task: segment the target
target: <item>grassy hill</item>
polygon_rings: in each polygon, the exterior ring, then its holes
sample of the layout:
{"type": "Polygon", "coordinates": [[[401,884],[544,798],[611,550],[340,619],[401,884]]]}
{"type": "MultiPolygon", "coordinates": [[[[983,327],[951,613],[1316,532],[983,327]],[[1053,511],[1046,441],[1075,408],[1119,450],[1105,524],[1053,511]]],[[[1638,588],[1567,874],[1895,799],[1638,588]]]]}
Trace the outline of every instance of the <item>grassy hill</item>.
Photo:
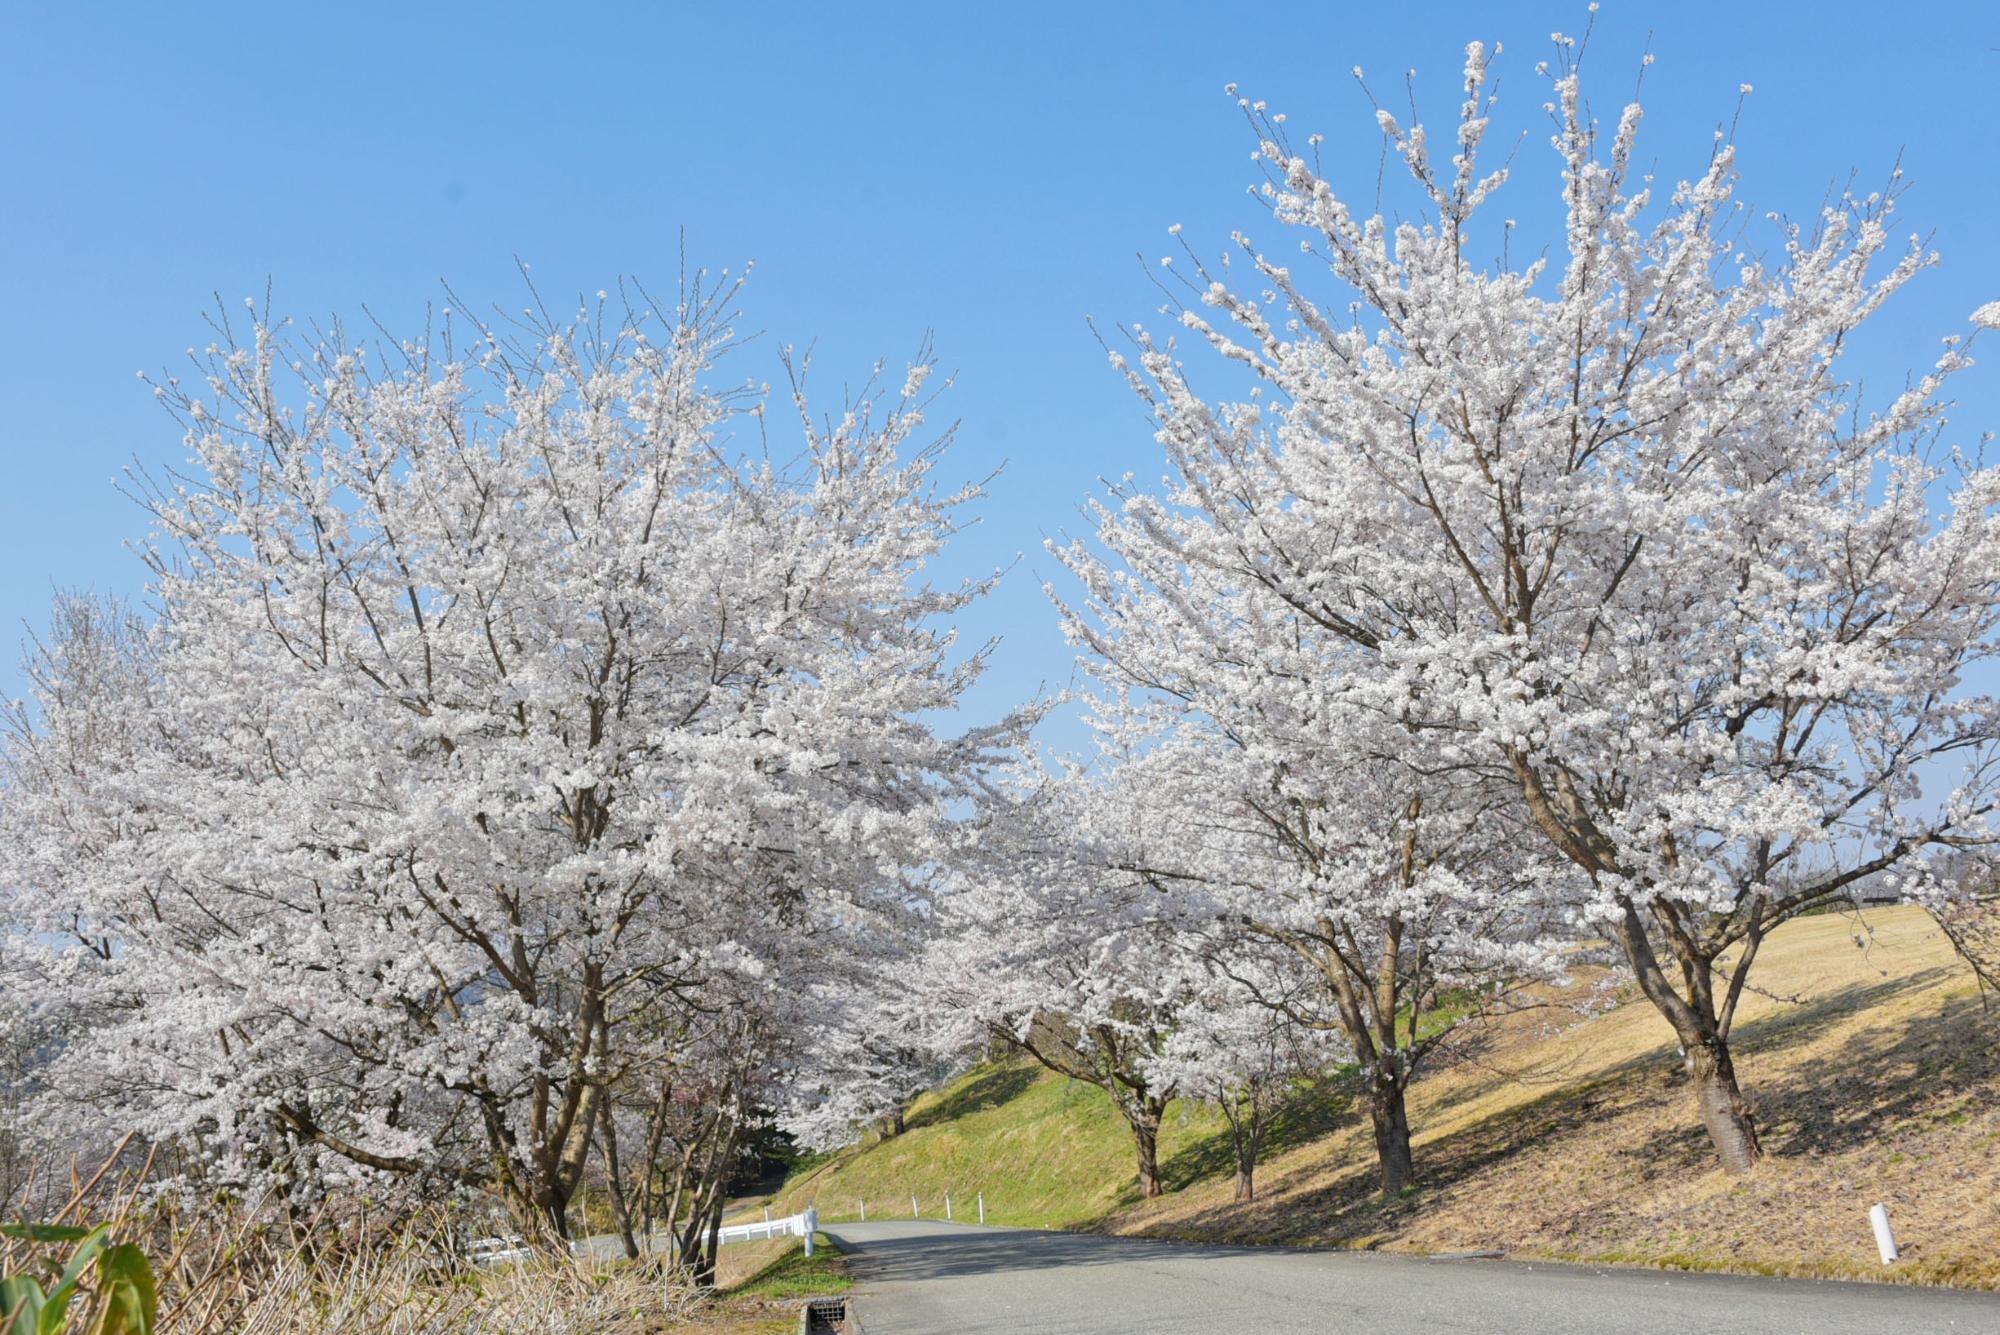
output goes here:
{"type": "Polygon", "coordinates": [[[795,1176],[779,1198],[788,1209],[815,1199],[824,1219],[908,1217],[912,1191],[926,1217],[939,1217],[946,1189],[965,1220],[983,1189],[991,1222],[1214,1240],[1436,1251],[1483,1248],[1551,1258],[2000,1287],[2000,1004],[1987,1011],[1972,976],[1921,910],[1812,917],[1781,928],[1766,944],[1737,1028],[1738,1063],[1770,1156],[1749,1179],[1731,1179],[1714,1167],[1665,1023],[1641,1000],[1560,1029],[1545,1016],[1514,1017],[1473,1064],[1435,1070],[1411,1094],[1420,1187],[1391,1201],[1375,1192],[1368,1127],[1342,1080],[1302,1096],[1288,1111],[1259,1172],[1259,1200],[1233,1203],[1226,1141],[1218,1117],[1177,1105],[1161,1131],[1165,1198],[1139,1202],[1125,1127],[1102,1092],[1014,1061],[981,1067],[914,1106],[905,1135],[863,1143],[795,1176]],[[1906,1259],[1886,1273],[1875,1257],[1866,1211],[1887,1201],[1906,1259]]]}

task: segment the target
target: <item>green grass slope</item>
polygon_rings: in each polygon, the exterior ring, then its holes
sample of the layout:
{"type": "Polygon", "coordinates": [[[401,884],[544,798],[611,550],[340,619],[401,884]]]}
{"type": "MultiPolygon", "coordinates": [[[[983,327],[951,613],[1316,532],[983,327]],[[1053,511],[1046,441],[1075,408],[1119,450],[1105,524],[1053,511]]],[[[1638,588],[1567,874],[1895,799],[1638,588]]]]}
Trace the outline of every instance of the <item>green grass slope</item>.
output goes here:
{"type": "MultiPolygon", "coordinates": [[[[977,1219],[977,1194],[984,1192],[988,1222],[1030,1227],[1085,1227],[1106,1220],[1137,1201],[1133,1148],[1125,1123],[1107,1095],[1095,1087],[1055,1075],[1027,1060],[982,1065],[944,1088],[919,1098],[910,1109],[903,1134],[886,1139],[875,1137],[797,1175],[772,1208],[791,1210],[812,1200],[828,1222],[859,1219],[864,1201],[870,1219],[909,1218],[913,1193],[924,1217],[943,1218],[945,1193],[950,1192],[956,1219],[977,1219]]],[[[1162,1127],[1160,1150],[1163,1162],[1194,1151],[1221,1132],[1220,1118],[1201,1109],[1175,1104],[1162,1127]]]]}

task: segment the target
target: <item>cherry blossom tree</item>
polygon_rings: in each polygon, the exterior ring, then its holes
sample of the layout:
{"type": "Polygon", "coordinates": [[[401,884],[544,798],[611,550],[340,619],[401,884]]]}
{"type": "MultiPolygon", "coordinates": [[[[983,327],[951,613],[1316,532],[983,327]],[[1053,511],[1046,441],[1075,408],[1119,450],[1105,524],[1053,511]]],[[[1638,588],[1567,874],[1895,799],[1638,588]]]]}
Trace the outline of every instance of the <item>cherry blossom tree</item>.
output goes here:
{"type": "MultiPolygon", "coordinates": [[[[700,1283],[712,1283],[718,1257],[721,1220],[745,1139],[781,1095],[778,1085],[787,1033],[752,1004],[721,1006],[694,1018],[680,1059],[671,1070],[657,1073],[652,1087],[638,1087],[648,1100],[642,1111],[644,1153],[632,1166],[640,1200],[639,1235],[651,1240],[657,1231],[667,1237],[674,1256],[700,1283]]],[[[616,1090],[601,1127],[605,1169],[616,1202],[635,1194],[621,1184],[620,1164],[615,1154],[616,1090]]],[[[628,1222],[625,1241],[628,1255],[636,1256],[639,1250],[628,1222]]]]}
{"type": "Polygon", "coordinates": [[[865,957],[864,975],[852,959],[820,960],[802,987],[811,1018],[801,1036],[802,1050],[778,1114],[783,1129],[808,1150],[825,1151],[849,1144],[873,1127],[885,1138],[903,1134],[909,1104],[921,1093],[940,1086],[967,1063],[963,1048],[939,1048],[925,1038],[928,1027],[919,1011],[930,1002],[901,971],[914,969],[917,961],[904,950],[865,957]]]}
{"type": "Polygon", "coordinates": [[[731,338],[736,284],[697,278],[669,303],[600,297],[560,323],[536,303],[511,324],[445,313],[426,337],[384,347],[349,339],[338,326],[308,339],[254,309],[245,332],[224,312],[189,376],[159,379],[155,391],[183,426],[190,463],[136,481],[156,530],[145,548],[160,616],[145,638],[143,687],[98,689],[65,639],[8,736],[4,867],[10,922],[67,944],[47,970],[99,1004],[94,1042],[67,1050],[48,1074],[55,1098],[94,1117],[189,1147],[217,1182],[490,1192],[536,1232],[561,1237],[594,1140],[605,1153],[608,1092],[631,1084],[691,1090],[687,1017],[727,995],[768,999],[857,924],[901,914],[953,846],[952,819],[1007,727],[943,737],[921,720],[950,709],[984,663],[956,649],[949,622],[985,585],[931,585],[922,574],[976,488],[938,488],[932,475],[950,431],[926,433],[928,350],[899,385],[871,380],[831,418],[811,415],[799,366],[789,391],[796,445],[772,450],[763,391],[715,382],[731,338]]]}
{"type": "Polygon", "coordinates": [[[1179,905],[1124,868],[1102,836],[1108,820],[1121,841],[1142,811],[1127,811],[1080,770],[1049,777],[1031,760],[1006,792],[985,808],[988,837],[976,856],[962,864],[937,904],[935,928],[914,977],[916,994],[930,1003],[927,1041],[938,1052],[968,1051],[998,1039],[1058,1074],[1098,1086],[1108,1094],[1132,1133],[1140,1197],[1162,1194],[1157,1142],[1163,1118],[1178,1089],[1160,1065],[1184,1007],[1196,1002],[1207,968],[1177,919],[1179,905]]]}
{"type": "Polygon", "coordinates": [[[1405,754],[1407,729],[1323,695],[1319,683],[1338,673],[1345,643],[1314,633],[1286,603],[1181,562],[1166,534],[1184,522],[1191,540],[1203,521],[1135,501],[1119,520],[1100,510],[1102,545],[1123,559],[1115,569],[1078,543],[1058,553],[1084,579],[1091,603],[1067,613],[1071,634],[1090,651],[1084,665],[1106,683],[1093,714],[1115,758],[1108,805],[1124,828],[1099,840],[1098,855],[1166,900],[1152,910],[1180,931],[1179,953],[1196,955],[1300,1032],[1297,1047],[1335,1036],[1358,1065],[1384,1191],[1399,1192],[1416,1181],[1406,1095],[1423,1069],[1484,1039],[1488,1020],[1547,1000],[1563,981],[1580,894],[1576,877],[1523,839],[1517,801],[1486,776],[1405,754]]]}
{"type": "Polygon", "coordinates": [[[1153,1067],[1155,1078],[1178,1089],[1184,1097],[1217,1109],[1226,1122],[1235,1169],[1234,1195],[1239,1203],[1255,1200],[1255,1172],[1273,1119],[1302,1084],[1316,1082],[1349,1054],[1329,1030],[1296,1022],[1299,1006],[1297,975],[1239,965],[1237,976],[1220,976],[1195,1005],[1183,1008],[1177,1025],[1153,1067]]]}
{"type": "MultiPolygon", "coordinates": [[[[0,1034],[10,1057],[1,1138],[28,1165],[40,1161],[43,1181],[75,1155],[101,1156],[112,1141],[92,1125],[91,1098],[55,1074],[83,1053],[99,1054],[137,1002],[102,982],[119,965],[120,936],[90,909],[96,893],[113,887],[143,903],[150,881],[137,852],[138,836],[156,826],[162,814],[137,776],[140,764],[160,749],[186,754],[155,643],[142,617],[119,601],[63,592],[54,599],[47,628],[26,644],[21,668],[32,695],[0,708],[0,1034]]],[[[129,1093],[144,1094],[151,1082],[144,1066],[118,1073],[129,1093]]]]}
{"type": "MultiPolygon", "coordinates": [[[[2000,472],[1948,447],[1944,383],[1969,365],[1970,338],[1950,335],[1933,367],[1874,404],[1844,374],[1845,356],[1871,316],[1934,258],[1891,232],[1904,183],[1842,191],[1806,221],[1754,216],[1737,198],[1736,145],[1721,132],[1698,173],[1670,184],[1637,165],[1638,102],[1601,127],[1582,93],[1582,43],[1561,36],[1546,72],[1562,229],[1541,246],[1488,208],[1512,169],[1480,166],[1493,106],[1485,45],[1467,47],[1463,102],[1448,162],[1434,159],[1426,131],[1378,108],[1376,120],[1412,185],[1393,217],[1355,208],[1265,105],[1243,101],[1266,175],[1259,192],[1292,260],[1239,234],[1232,256],[1207,264],[1188,247],[1169,313],[1187,337],[1220,355],[1217,387],[1199,388],[1174,339],[1135,329],[1136,355],[1113,354],[1152,410],[1172,474],[1167,503],[1131,498],[1115,521],[1158,553],[1138,577],[1179,598],[1183,579],[1288,609],[1299,634],[1326,645],[1289,683],[1329,717],[1373,716],[1386,754],[1506,782],[1532,830],[1589,880],[1592,911],[1682,1045],[1702,1120],[1726,1169],[1748,1171],[1761,1149],[1728,1041],[1761,944],[1775,928],[1873,876],[1915,898],[1950,894],[1933,856],[1990,838],[1996,706],[1966,681],[1994,652],[2000,472]]],[[[1191,638],[1182,680],[1239,674],[1235,637],[1191,638]]],[[[1130,652],[1120,636],[1102,649],[1121,668],[1130,652]]],[[[1972,324],[2000,325],[1993,303],[1972,324]]]]}

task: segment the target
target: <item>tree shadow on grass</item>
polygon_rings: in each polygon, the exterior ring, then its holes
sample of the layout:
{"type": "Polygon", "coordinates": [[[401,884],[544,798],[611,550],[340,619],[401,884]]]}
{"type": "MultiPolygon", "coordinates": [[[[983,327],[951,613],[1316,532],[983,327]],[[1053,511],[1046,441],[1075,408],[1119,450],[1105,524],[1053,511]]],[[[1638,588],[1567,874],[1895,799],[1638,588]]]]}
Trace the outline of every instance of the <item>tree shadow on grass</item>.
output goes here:
{"type": "Polygon", "coordinates": [[[1914,973],[1867,984],[1856,984],[1797,1003],[1782,1004],[1768,1013],[1736,1025],[1730,1038],[1733,1049],[1740,1054],[1780,1048],[1830,1021],[1879,1006],[1899,996],[1936,987],[1958,972],[1954,966],[1940,965],[1914,973]]]}
{"type": "MultiPolygon", "coordinates": [[[[1941,982],[1953,970],[1942,967],[1875,984],[1854,984],[1740,1024],[1734,1037],[1745,1088],[1773,1131],[1766,1150],[1786,1157],[1853,1148],[1904,1118],[1951,1116],[1951,1103],[1976,1099],[2000,1077],[2000,1030],[1972,996],[1944,1002],[1938,1017],[1883,1022],[1855,1037],[1838,1057],[1806,1062],[1767,1082],[1760,1082],[1758,1056],[1806,1037],[1816,1028],[1941,982]],[[1921,1072],[1915,1080],[1893,1075],[1902,1062],[1921,1072]]],[[[1438,1198],[1509,1158],[1558,1145],[1630,1105],[1632,1097],[1683,1108],[1686,1116],[1615,1148],[1646,1177],[1705,1172],[1715,1161],[1677,1062],[1663,1063],[1661,1049],[1651,1049],[1606,1069],[1586,1083],[1565,1085],[1415,1148],[1420,1186],[1395,1198],[1380,1194],[1372,1163],[1361,1162],[1321,1186],[1287,1195],[1276,1214],[1260,1204],[1223,1203],[1162,1225],[1159,1231],[1273,1241],[1308,1238],[1332,1244],[1367,1246],[1407,1228],[1438,1198]]],[[[1202,1180],[1213,1150],[1205,1142],[1172,1161],[1191,1174],[1175,1184],[1202,1180]]],[[[1328,1133],[1353,1116],[1350,1112],[1304,1140],[1328,1133]]],[[[1226,1135],[1218,1146],[1224,1166],[1230,1166],[1226,1135]]]]}
{"type": "Polygon", "coordinates": [[[1874,1025],[1853,1036],[1837,1054],[1801,1062],[1776,1081],[1759,1086],[1756,1099],[1767,1127],[1766,1150],[1787,1155],[1835,1154],[1882,1142],[1906,1129],[1963,1121],[1989,1104],[1990,1092],[2000,1080],[2000,1025],[1973,995],[1943,1000],[1935,1015],[1918,1015],[1874,1025]]]}
{"type": "MultiPolygon", "coordinates": [[[[1766,1152],[1783,1156],[1809,1153],[1851,1103],[1883,1094],[1889,1081],[1876,1062],[1850,1058],[1840,1080],[1828,1081],[1827,1061],[1813,1061],[1783,1074],[1772,1072],[1767,1059],[1811,1038],[1832,1024],[1944,982],[1955,970],[1941,966],[1874,983],[1854,984],[1795,1003],[1788,1003],[1733,1027],[1730,1042],[1740,1084],[1761,1129],[1766,1152]],[[1819,1070],[1802,1084],[1802,1070],[1819,1070]],[[1840,1090],[1829,1098],[1827,1091],[1834,1083],[1840,1090]]],[[[1685,1106],[1686,1120],[1671,1131],[1660,1131],[1644,1143],[1627,1147],[1626,1152],[1639,1166],[1642,1178],[1704,1171],[1715,1164],[1714,1150],[1700,1124],[1685,1075],[1675,1054],[1667,1065],[1650,1056],[1644,1064],[1659,1071],[1669,1096],[1685,1106]]],[[[1872,1028],[1870,1034],[1898,1033],[1917,1025],[1898,1022],[1872,1028]]],[[[1606,1078],[1628,1075],[1632,1063],[1625,1063],[1606,1078]]],[[[1670,1038],[1667,1053],[1678,1054],[1670,1038]]]]}
{"type": "Polygon", "coordinates": [[[1022,1095],[1039,1077],[1041,1069],[1018,1061],[997,1065],[963,1082],[941,1098],[910,1115],[905,1123],[908,1129],[951,1122],[983,1110],[1000,1106],[1022,1095]]]}
{"type": "MultiPolygon", "coordinates": [[[[1320,1139],[1358,1121],[1355,1106],[1359,1090],[1359,1074],[1351,1067],[1296,1089],[1269,1117],[1262,1141],[1261,1161],[1320,1139]]],[[[1161,1163],[1162,1180],[1168,1191],[1177,1191],[1210,1179],[1235,1176],[1235,1156],[1227,1127],[1183,1145],[1161,1163]]]]}

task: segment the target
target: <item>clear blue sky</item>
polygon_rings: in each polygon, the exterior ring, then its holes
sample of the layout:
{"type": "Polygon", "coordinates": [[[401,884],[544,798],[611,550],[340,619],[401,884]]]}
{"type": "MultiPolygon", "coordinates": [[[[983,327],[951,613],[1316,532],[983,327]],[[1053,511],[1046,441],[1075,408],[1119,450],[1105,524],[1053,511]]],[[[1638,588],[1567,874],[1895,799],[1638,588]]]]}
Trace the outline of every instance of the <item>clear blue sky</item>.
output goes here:
{"type": "MultiPolygon", "coordinates": [[[[125,460],[176,461],[178,436],[133,375],[200,341],[211,291],[233,302],[275,281],[278,307],[297,316],[374,312],[412,327],[444,277],[471,298],[514,301],[517,252],[552,297],[605,287],[623,273],[671,285],[683,228],[692,257],[715,268],[756,260],[747,325],[768,331],[764,375],[780,342],[817,342],[823,392],[935,332],[963,424],[957,469],[969,476],[1008,466],[952,567],[970,571],[1026,557],[968,631],[1005,637],[980,710],[1069,678],[1069,659],[1039,592],[1042,535],[1063,529],[1100,476],[1159,471],[1148,428],[1084,324],[1149,316],[1156,298],[1134,254],[1162,255],[1171,222],[1209,254],[1238,226],[1259,234],[1246,128],[1221,89],[1230,80],[1288,113],[1291,131],[1327,133],[1336,183],[1370,197],[1379,142],[1351,66],[1400,99],[1400,71],[1415,66],[1427,120],[1450,119],[1464,41],[1503,40],[1500,130],[1531,126],[1503,212],[1538,217],[1554,187],[1534,68],[1553,29],[1581,30],[1583,3],[1055,5],[26,5],[4,0],[0,97],[0,647],[42,616],[54,585],[139,592],[138,563],[120,544],[144,526],[110,483],[125,460]]],[[[1871,382],[1888,389],[2000,289],[2000,4],[1646,4],[1609,0],[1597,18],[1595,103],[1615,115],[1652,29],[1643,151],[1669,178],[1697,170],[1742,81],[1756,85],[1740,131],[1746,197],[1760,207],[1807,213],[1850,167],[1879,180],[1900,148],[1915,184],[1902,219],[1934,233],[1945,260],[1892,307],[1860,355],[1871,382]]],[[[1961,437],[2000,426],[2000,346],[1988,335],[1985,365],[1959,379],[1961,437]]],[[[20,685],[7,652],[0,691],[20,685]]]]}

